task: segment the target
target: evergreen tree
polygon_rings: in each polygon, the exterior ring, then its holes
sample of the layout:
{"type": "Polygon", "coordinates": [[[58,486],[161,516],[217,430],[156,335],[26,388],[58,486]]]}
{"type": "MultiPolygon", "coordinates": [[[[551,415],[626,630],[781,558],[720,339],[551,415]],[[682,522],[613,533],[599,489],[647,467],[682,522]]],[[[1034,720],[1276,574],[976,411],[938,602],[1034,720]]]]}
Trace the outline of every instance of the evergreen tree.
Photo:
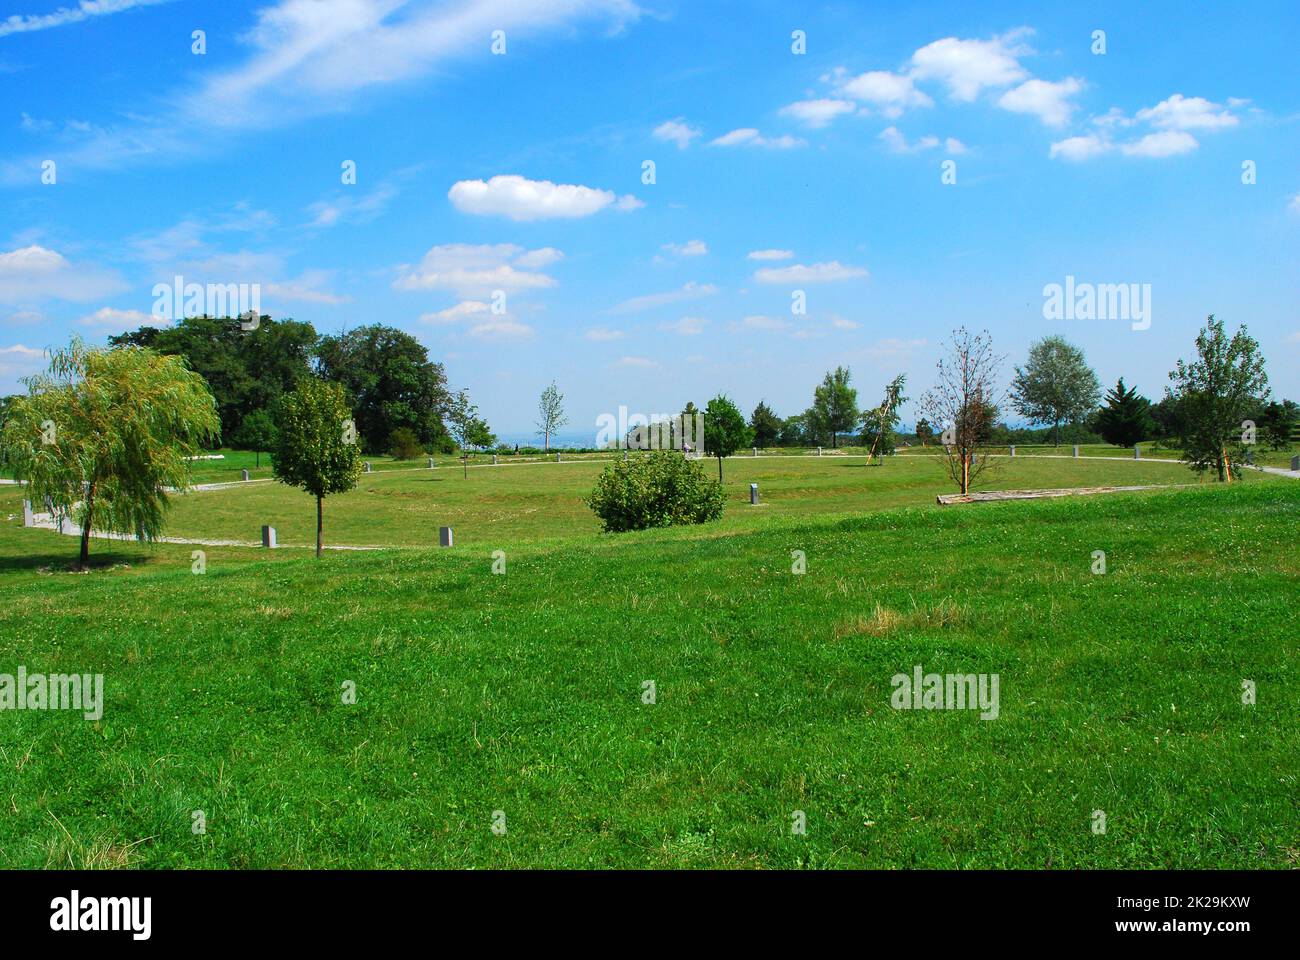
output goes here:
{"type": "Polygon", "coordinates": [[[1098,431],[1107,443],[1122,447],[1130,447],[1144,439],[1150,439],[1155,434],[1155,424],[1151,416],[1149,400],[1137,394],[1135,387],[1126,390],[1121,377],[1115,386],[1106,395],[1107,405],[1100,410],[1097,421],[1098,431]]]}

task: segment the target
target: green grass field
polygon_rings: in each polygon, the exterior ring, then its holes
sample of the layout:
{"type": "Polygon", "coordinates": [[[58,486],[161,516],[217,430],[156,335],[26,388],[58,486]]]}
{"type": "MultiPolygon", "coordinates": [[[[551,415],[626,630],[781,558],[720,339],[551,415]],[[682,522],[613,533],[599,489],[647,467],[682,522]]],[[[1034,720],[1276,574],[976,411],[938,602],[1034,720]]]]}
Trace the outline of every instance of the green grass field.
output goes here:
{"type": "MultiPolygon", "coordinates": [[[[93,573],[70,574],[76,540],[22,527],[17,488],[0,489],[0,672],[103,672],[107,704],[98,723],[71,712],[0,711],[0,865],[8,867],[1088,867],[1289,868],[1300,862],[1297,573],[1300,482],[1255,473],[1230,488],[1201,483],[1180,465],[1024,458],[1002,462],[990,488],[1162,483],[1194,485],[1147,493],[937,508],[934,494],[949,491],[938,463],[911,454],[872,468],[846,457],[731,459],[726,466],[730,503],[716,525],[603,536],[582,501],[601,466],[593,462],[378,472],[326,505],[326,542],[401,548],[312,557],[308,551],[208,547],[206,574],[191,573],[191,546],[95,541],[93,573]],[[891,710],[891,676],[924,670],[1000,675],[1000,713],[891,710]],[[457,547],[432,549],[440,523],[456,527],[457,547]],[[748,482],[759,481],[765,507],[747,506],[748,482]],[[1108,573],[1090,573],[1092,551],[1106,551],[1108,573]],[[1258,703],[1242,705],[1242,680],[1257,684],[1258,703]],[[806,554],[807,574],[791,573],[792,550],[806,554]],[[793,812],[806,813],[807,834],[791,833],[793,812]],[[492,573],[493,550],[506,551],[506,573],[492,573]],[[206,833],[192,833],[194,810],[205,811],[206,833]],[[1093,833],[1093,810],[1105,811],[1106,833],[1093,833]],[[505,812],[506,834],[492,832],[494,810],[505,812]],[[655,681],[656,703],[642,703],[644,681],[655,681]]],[[[168,535],[253,540],[268,521],[290,545],[310,542],[313,501],[277,484],[251,484],[177,497],[168,535]]]]}

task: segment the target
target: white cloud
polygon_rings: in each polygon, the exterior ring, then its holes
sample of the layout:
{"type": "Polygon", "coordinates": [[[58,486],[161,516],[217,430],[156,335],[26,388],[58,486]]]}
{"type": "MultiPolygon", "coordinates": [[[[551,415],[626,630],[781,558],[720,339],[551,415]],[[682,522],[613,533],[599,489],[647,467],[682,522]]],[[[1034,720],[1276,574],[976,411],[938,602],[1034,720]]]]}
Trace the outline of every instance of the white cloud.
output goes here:
{"type": "Polygon", "coordinates": [[[452,324],[461,322],[464,318],[490,312],[490,307],[488,303],[480,301],[462,301],[449,308],[437,312],[422,314],[419,318],[421,322],[439,324],[452,324]]]}
{"type": "Polygon", "coordinates": [[[323,287],[330,282],[331,274],[326,270],[309,270],[302,273],[298,278],[262,284],[262,292],[269,297],[283,301],[313,303],[323,305],[336,305],[351,301],[351,297],[334,293],[323,287]]]}
{"type": "Polygon", "coordinates": [[[889,150],[895,153],[912,153],[934,148],[940,144],[937,137],[930,135],[924,136],[917,140],[914,144],[910,144],[905,136],[895,127],[891,126],[882,131],[878,138],[883,140],[889,150]]]}
{"type": "Polygon", "coordinates": [[[822,128],[839,116],[854,113],[857,108],[853,102],[846,100],[828,99],[824,98],[799,101],[785,106],[778,112],[782,115],[793,117],[806,126],[812,128],[822,128]]]}
{"type": "Polygon", "coordinates": [[[82,21],[95,17],[117,13],[135,8],[155,5],[172,0],[80,0],[75,6],[58,8],[48,14],[12,15],[0,22],[0,37],[18,33],[39,31],[82,21]]]}
{"type": "Polygon", "coordinates": [[[768,138],[761,135],[756,128],[738,128],[711,141],[711,146],[748,146],[767,147],[775,149],[788,149],[806,145],[806,141],[787,135],[774,138],[768,138]]]}
{"type": "Polygon", "coordinates": [[[685,316],[675,321],[661,324],[659,329],[685,336],[700,335],[708,322],[702,318],[685,316]]]}
{"type": "Polygon", "coordinates": [[[534,333],[533,328],[525,324],[504,317],[497,320],[491,320],[473,325],[467,331],[468,335],[477,339],[500,341],[520,340],[531,338],[534,333]]]}
{"type": "Polygon", "coordinates": [[[850,330],[859,328],[861,324],[838,315],[833,315],[831,319],[831,324],[834,328],[842,330],[850,330]]]}
{"type": "Polygon", "coordinates": [[[672,303],[695,300],[718,293],[718,288],[711,284],[700,284],[692,281],[675,290],[631,298],[616,305],[607,312],[617,314],[638,312],[672,303]]]}
{"type": "Polygon", "coordinates": [[[681,257],[690,257],[706,255],[708,251],[707,246],[702,240],[694,239],[683,244],[669,243],[662,245],[661,249],[670,254],[681,257]]]}
{"type": "Polygon", "coordinates": [[[1068,123],[1075,108],[1069,98],[1083,90],[1085,85],[1081,79],[1071,77],[1058,82],[1031,79],[1004,93],[998,100],[998,106],[1011,112],[1036,115],[1046,126],[1061,127],[1068,123]]]}
{"type": "Polygon", "coordinates": [[[800,264],[781,268],[765,268],[757,270],[754,275],[755,280],[762,283],[776,284],[832,282],[868,276],[868,271],[863,268],[844,265],[835,260],[811,265],[800,264]]]}
{"type": "Polygon", "coordinates": [[[549,288],[557,282],[547,274],[521,267],[521,261],[535,260],[540,253],[551,248],[543,248],[531,252],[512,244],[480,245],[458,244],[432,246],[417,266],[400,266],[393,287],[400,290],[448,290],[466,298],[488,299],[494,290],[516,290],[549,288]]]}
{"type": "Polygon", "coordinates": [[[666,121],[654,129],[653,136],[657,139],[674,142],[681,151],[688,147],[692,139],[699,137],[701,133],[700,129],[689,127],[681,116],[673,120],[666,121]]]}
{"type": "Polygon", "coordinates": [[[965,154],[968,148],[959,140],[955,138],[949,137],[944,142],[944,148],[947,153],[951,155],[958,155],[965,154]]]}
{"type": "Polygon", "coordinates": [[[762,261],[776,261],[790,259],[794,256],[793,251],[781,249],[765,249],[752,251],[747,254],[747,258],[751,260],[762,261]]]}
{"type": "Polygon", "coordinates": [[[1184,131],[1172,130],[1166,130],[1149,134],[1136,141],[1119,145],[1124,155],[1154,158],[1160,158],[1187,153],[1197,148],[1198,143],[1194,137],[1184,131]]]}
{"type": "Polygon", "coordinates": [[[625,356],[611,364],[616,367],[652,369],[660,366],[657,362],[648,358],[636,356],[625,356]]]}
{"type": "Polygon", "coordinates": [[[1053,143],[1050,149],[1050,155],[1052,159],[1060,158],[1068,161],[1081,162],[1105,154],[1114,147],[1108,139],[1094,134],[1072,137],[1053,143]]]}
{"type": "Polygon", "coordinates": [[[841,69],[834,74],[840,79],[835,88],[838,94],[871,104],[887,117],[896,119],[909,107],[929,107],[933,105],[933,99],[915,87],[912,77],[885,71],[871,71],[846,79],[847,73],[841,69]]]}
{"type": "Polygon", "coordinates": [[[73,263],[54,250],[34,244],[0,254],[0,302],[23,302],[47,299],[55,299],[78,302],[103,298],[123,291],[127,286],[116,273],[94,266],[73,263]]]}
{"type": "Polygon", "coordinates": [[[744,330],[782,331],[788,327],[788,323],[780,318],[763,315],[751,315],[729,325],[733,331],[744,330]]]}
{"type": "Polygon", "coordinates": [[[928,341],[924,339],[912,339],[887,338],[876,341],[865,349],[865,354],[874,361],[905,361],[916,351],[928,346],[928,341]]]}
{"type": "Polygon", "coordinates": [[[619,198],[614,204],[614,209],[620,212],[630,212],[644,207],[645,203],[630,193],[619,198]]]}
{"type": "Polygon", "coordinates": [[[524,269],[542,269],[563,259],[564,254],[556,248],[546,247],[529,251],[514,259],[514,264],[518,267],[524,269]]]}
{"type": "Polygon", "coordinates": [[[609,342],[621,339],[625,336],[624,332],[619,330],[603,327],[595,327],[587,330],[584,334],[585,339],[595,342],[609,342]]]}
{"type": "Polygon", "coordinates": [[[1148,122],[1157,129],[1174,130],[1212,130],[1236,126],[1240,120],[1220,105],[1199,97],[1186,98],[1179,94],[1175,94],[1153,107],[1139,110],[1136,115],[1136,120],[1148,122]]]}
{"type": "Polygon", "coordinates": [[[116,331],[127,331],[143,326],[161,326],[161,322],[150,314],[134,309],[117,309],[109,307],[104,307],[79,319],[79,324],[86,327],[110,329],[116,331]]]}
{"type": "Polygon", "coordinates": [[[1290,198],[1290,202],[1288,208],[1292,213],[1300,214],[1300,193],[1297,193],[1290,198]]]}
{"type": "Polygon", "coordinates": [[[946,84],[953,99],[964,102],[973,102],[984,88],[1006,87],[1024,80],[1029,76],[1017,59],[1029,51],[1015,44],[1017,40],[1032,31],[1020,29],[990,40],[973,40],[950,37],[935,41],[917,50],[912,57],[912,76],[922,79],[936,79],[946,84]]]}
{"type": "Polygon", "coordinates": [[[399,192],[393,184],[382,184],[376,188],[358,196],[340,195],[331,199],[314,202],[306,208],[313,216],[310,226],[319,228],[330,227],[340,223],[367,223],[379,216],[399,192]]]}
{"type": "Polygon", "coordinates": [[[531,180],[518,175],[497,175],[488,180],[465,180],[456,182],[447,193],[455,208],[469,214],[503,216],[518,222],[560,218],[579,218],[589,216],[614,203],[617,196],[611,191],[583,186],[531,180]]]}

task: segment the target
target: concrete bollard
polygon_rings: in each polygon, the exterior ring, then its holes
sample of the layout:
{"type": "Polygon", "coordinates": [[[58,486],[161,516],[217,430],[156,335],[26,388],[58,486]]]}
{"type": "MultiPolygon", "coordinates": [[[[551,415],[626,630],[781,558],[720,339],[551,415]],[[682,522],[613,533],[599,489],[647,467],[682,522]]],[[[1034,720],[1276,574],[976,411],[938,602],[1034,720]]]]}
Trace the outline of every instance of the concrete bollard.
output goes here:
{"type": "Polygon", "coordinates": [[[628,461],[629,457],[629,452],[625,449],[623,452],[623,459],[625,462],[628,461]]]}
{"type": "Polygon", "coordinates": [[[759,501],[759,491],[757,483],[750,483],[750,501],[751,505],[758,505],[759,501]]]}
{"type": "Polygon", "coordinates": [[[1133,448],[1134,460],[1141,460],[1141,455],[1140,446],[1135,444],[1133,448]]]}
{"type": "Polygon", "coordinates": [[[453,528],[445,526],[439,528],[439,543],[440,547],[452,547],[454,540],[453,528]]]}
{"type": "Polygon", "coordinates": [[[561,453],[557,452],[556,455],[556,462],[562,462],[562,458],[561,453]]]}
{"type": "Polygon", "coordinates": [[[1014,445],[1009,446],[1009,456],[1013,458],[1016,456],[1016,449],[1014,445]]]}
{"type": "Polygon", "coordinates": [[[273,549],[277,547],[277,536],[275,528],[265,524],[261,529],[262,546],[269,549],[273,549]]]}
{"type": "Polygon", "coordinates": [[[31,501],[25,499],[23,502],[23,527],[32,527],[34,524],[34,516],[31,501]]]}
{"type": "Polygon", "coordinates": [[[1080,454],[1080,449],[1077,444],[1073,446],[1073,458],[1079,458],[1080,454]]]}
{"type": "Polygon", "coordinates": [[[435,466],[434,458],[430,457],[427,460],[427,464],[429,469],[433,469],[435,466]]]}
{"type": "Polygon", "coordinates": [[[758,456],[758,452],[756,447],[752,448],[752,454],[753,458],[758,456]]]}
{"type": "Polygon", "coordinates": [[[372,464],[368,461],[364,463],[364,473],[368,473],[372,472],[372,464]]]}
{"type": "Polygon", "coordinates": [[[498,456],[499,455],[493,454],[492,459],[492,464],[494,465],[498,465],[498,456]]]}
{"type": "Polygon", "coordinates": [[[242,469],[242,481],[246,482],[250,480],[250,472],[246,469],[242,469]]]}
{"type": "Polygon", "coordinates": [[[1300,456],[1292,456],[1290,464],[1290,469],[1295,472],[1300,472],[1300,456]]]}
{"type": "Polygon", "coordinates": [[[820,447],[817,447],[817,456],[822,456],[822,447],[818,446],[820,447]]]}

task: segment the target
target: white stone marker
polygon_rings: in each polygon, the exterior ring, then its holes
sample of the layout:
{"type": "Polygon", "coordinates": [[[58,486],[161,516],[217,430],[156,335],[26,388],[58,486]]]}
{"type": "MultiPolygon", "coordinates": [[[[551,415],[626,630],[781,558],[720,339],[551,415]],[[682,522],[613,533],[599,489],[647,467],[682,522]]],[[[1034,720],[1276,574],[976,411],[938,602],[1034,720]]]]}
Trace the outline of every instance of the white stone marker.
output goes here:
{"type": "Polygon", "coordinates": [[[372,468],[371,463],[367,461],[364,464],[364,472],[368,473],[372,472],[372,468]]]}
{"type": "Polygon", "coordinates": [[[242,481],[250,481],[250,475],[248,470],[244,469],[242,472],[242,481]]]}
{"type": "Polygon", "coordinates": [[[1014,445],[1009,446],[1009,454],[1013,459],[1016,455],[1015,451],[1016,449],[1014,445]]]}
{"type": "Polygon", "coordinates": [[[428,468],[431,469],[435,468],[434,458],[430,457],[426,459],[428,459],[428,468]]]}
{"type": "Polygon", "coordinates": [[[1073,445],[1073,458],[1079,458],[1080,454],[1080,450],[1079,445],[1073,445]]]}
{"type": "Polygon", "coordinates": [[[454,540],[453,528],[445,526],[439,528],[439,543],[441,547],[452,547],[454,540]]]}
{"type": "Polygon", "coordinates": [[[1291,460],[1290,466],[1292,471],[1300,471],[1300,456],[1293,456],[1291,460]]]}
{"type": "Polygon", "coordinates": [[[1135,460],[1140,460],[1141,457],[1140,446],[1135,444],[1133,450],[1135,460]]]}
{"type": "Polygon", "coordinates": [[[262,547],[270,549],[277,548],[277,535],[274,527],[267,525],[263,525],[261,529],[262,547]]]}
{"type": "Polygon", "coordinates": [[[492,464],[494,465],[498,465],[498,455],[494,454],[493,455],[492,460],[492,464]]]}
{"type": "Polygon", "coordinates": [[[561,453],[557,452],[556,455],[556,462],[562,462],[561,453]]]}
{"type": "Polygon", "coordinates": [[[32,508],[31,500],[23,500],[23,527],[32,527],[34,524],[34,514],[32,508]]]}
{"type": "Polygon", "coordinates": [[[820,447],[817,447],[817,456],[822,456],[822,447],[818,446],[820,447]]]}
{"type": "Polygon", "coordinates": [[[759,492],[757,483],[750,483],[750,489],[751,505],[757,505],[759,502],[759,492]]]}
{"type": "Polygon", "coordinates": [[[752,447],[752,454],[755,458],[758,455],[756,447],[752,447]]]}

